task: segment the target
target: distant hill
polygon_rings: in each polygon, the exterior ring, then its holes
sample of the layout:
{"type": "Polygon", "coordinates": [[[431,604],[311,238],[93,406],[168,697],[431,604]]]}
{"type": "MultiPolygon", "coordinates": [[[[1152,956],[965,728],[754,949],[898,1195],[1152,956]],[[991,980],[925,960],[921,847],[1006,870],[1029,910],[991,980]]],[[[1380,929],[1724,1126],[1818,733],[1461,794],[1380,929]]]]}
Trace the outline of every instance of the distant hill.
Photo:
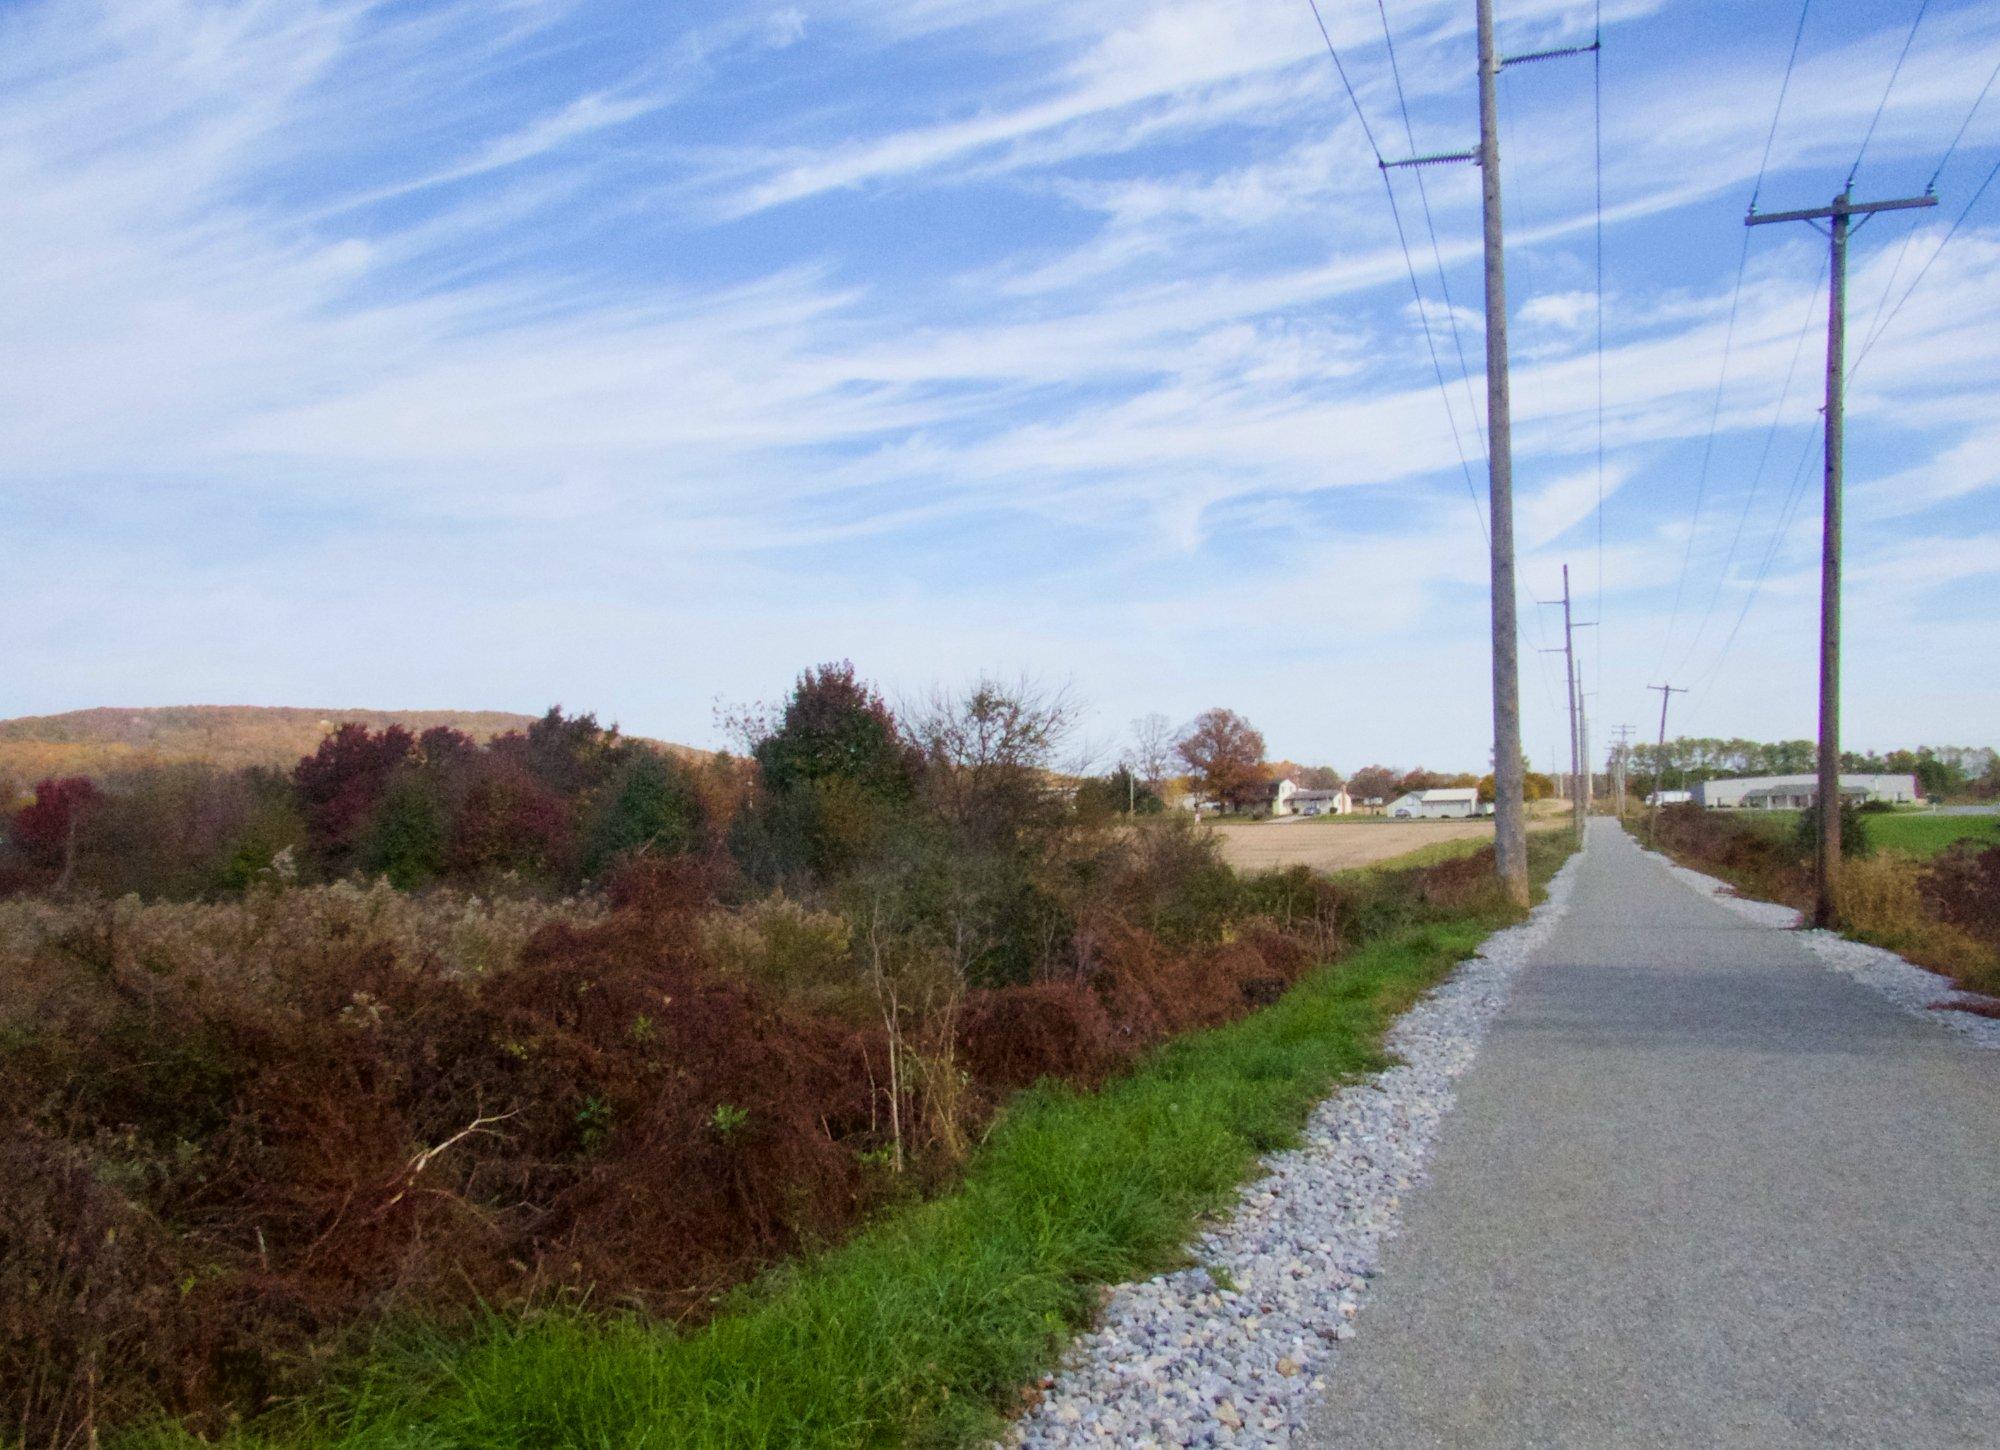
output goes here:
{"type": "MultiPolygon", "coordinates": [[[[137,765],[197,761],[228,767],[257,765],[288,767],[317,747],[321,738],[343,722],[361,722],[378,729],[396,722],[415,732],[440,725],[458,729],[482,741],[511,730],[524,729],[535,717],[500,711],[398,710],[235,706],[184,706],[134,709],[107,707],[0,721],[0,775],[25,784],[52,775],[104,776],[137,765]]],[[[680,755],[706,755],[689,747],[654,742],[680,755]]]]}

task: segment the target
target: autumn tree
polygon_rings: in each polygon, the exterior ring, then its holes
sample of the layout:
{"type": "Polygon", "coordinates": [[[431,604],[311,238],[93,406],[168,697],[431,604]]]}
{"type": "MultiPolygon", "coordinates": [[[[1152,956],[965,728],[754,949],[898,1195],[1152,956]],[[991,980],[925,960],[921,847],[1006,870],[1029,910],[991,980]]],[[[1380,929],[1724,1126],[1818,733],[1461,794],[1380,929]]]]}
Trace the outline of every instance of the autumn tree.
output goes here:
{"type": "Polygon", "coordinates": [[[362,723],[347,722],[325,737],[316,751],[299,762],[292,774],[314,848],[331,864],[341,867],[357,848],[397,769],[416,756],[417,739],[403,726],[392,724],[377,733],[362,723]]]}
{"type": "Polygon", "coordinates": [[[1216,708],[1202,713],[1184,730],[1176,744],[1177,754],[1203,794],[1234,809],[1245,805],[1266,783],[1264,738],[1246,719],[1228,709],[1216,708]]]}
{"type": "Polygon", "coordinates": [[[879,693],[858,678],[851,662],[840,661],[804,671],[782,710],[773,716],[753,715],[742,728],[760,772],[761,792],[757,807],[739,820],[734,839],[739,854],[754,871],[783,873],[803,867],[824,874],[843,872],[877,851],[890,821],[912,803],[921,771],[921,753],[905,739],[901,726],[879,693]]]}
{"type": "Polygon", "coordinates": [[[1346,784],[1350,794],[1358,803],[1371,799],[1387,800],[1398,793],[1399,774],[1392,768],[1377,764],[1372,764],[1355,772],[1346,784]]]}
{"type": "Polygon", "coordinates": [[[15,813],[11,835],[15,845],[34,865],[57,873],[56,890],[66,889],[74,873],[79,835],[88,812],[100,796],[97,787],[85,776],[44,779],[36,786],[33,800],[15,813]]]}

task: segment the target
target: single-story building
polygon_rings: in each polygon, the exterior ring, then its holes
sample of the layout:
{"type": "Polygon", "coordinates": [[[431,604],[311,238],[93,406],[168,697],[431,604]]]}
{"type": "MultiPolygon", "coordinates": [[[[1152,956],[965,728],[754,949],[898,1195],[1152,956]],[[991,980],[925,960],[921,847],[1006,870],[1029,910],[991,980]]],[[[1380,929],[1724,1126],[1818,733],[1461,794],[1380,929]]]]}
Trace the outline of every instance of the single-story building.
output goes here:
{"type": "Polygon", "coordinates": [[[1297,789],[1290,798],[1290,808],[1293,813],[1302,816],[1341,815],[1353,812],[1354,804],[1345,787],[1332,789],[1297,789]]]}
{"type": "Polygon", "coordinates": [[[1647,799],[1647,805],[1673,805],[1690,803],[1694,798],[1693,792],[1686,790],[1663,790],[1652,793],[1647,799]]]}
{"type": "MultiPolygon", "coordinates": [[[[1817,775],[1801,775],[1730,778],[1697,783],[1693,798],[1706,809],[1809,809],[1817,802],[1817,775]]],[[[1916,804],[1922,797],[1913,774],[1842,774],[1839,779],[1842,798],[1859,803],[1884,802],[1893,805],[1916,804]]]]}
{"type": "Polygon", "coordinates": [[[1388,814],[1395,819],[1445,819],[1474,817],[1480,813],[1477,789],[1473,787],[1428,789],[1406,793],[1389,804],[1388,814]]]}

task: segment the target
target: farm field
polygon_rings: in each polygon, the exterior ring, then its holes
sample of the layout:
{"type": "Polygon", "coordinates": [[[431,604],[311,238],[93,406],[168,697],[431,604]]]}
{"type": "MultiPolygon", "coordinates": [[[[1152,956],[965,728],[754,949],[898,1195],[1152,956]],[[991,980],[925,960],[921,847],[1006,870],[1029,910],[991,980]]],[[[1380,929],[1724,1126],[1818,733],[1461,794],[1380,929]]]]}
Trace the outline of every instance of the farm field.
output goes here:
{"type": "MultiPolygon", "coordinates": [[[[1474,852],[1493,838],[1491,821],[1389,821],[1374,817],[1351,821],[1223,822],[1210,825],[1220,842],[1224,859],[1238,871],[1258,871],[1302,865],[1321,871],[1349,870],[1373,865],[1421,851],[1429,861],[1474,852]]],[[[1562,825],[1564,818],[1531,819],[1529,829],[1540,830],[1562,825]]]]}

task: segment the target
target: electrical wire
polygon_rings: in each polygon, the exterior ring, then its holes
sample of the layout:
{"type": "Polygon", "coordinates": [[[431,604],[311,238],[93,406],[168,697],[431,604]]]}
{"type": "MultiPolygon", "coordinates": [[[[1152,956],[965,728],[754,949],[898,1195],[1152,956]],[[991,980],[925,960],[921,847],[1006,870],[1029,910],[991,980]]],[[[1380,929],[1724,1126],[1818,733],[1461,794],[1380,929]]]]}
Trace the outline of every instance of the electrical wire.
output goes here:
{"type": "Polygon", "coordinates": [[[1824,260],[1798,333],[1786,375],[1730,545],[1698,628],[1675,672],[1676,676],[1685,674],[1694,658],[1722,594],[1728,575],[1744,536],[1783,418],[1807,339],[1819,312],[1831,260],[1824,260]]]}
{"type": "Polygon", "coordinates": [[[1691,689],[1702,690],[1716,678],[1733,647],[1791,527],[1805,492],[1806,466],[1812,456],[1814,444],[1824,440],[1817,428],[1808,431],[1803,449],[1787,494],[1755,577],[1721,650],[1712,666],[1691,689]]]}
{"type": "MultiPolygon", "coordinates": [[[[1906,231],[1888,279],[1865,332],[1863,346],[1857,353],[1856,365],[1874,343],[1882,330],[1884,309],[1899,277],[1918,228],[1918,223],[1913,215],[1911,225],[1906,231]]],[[[1939,180],[1971,125],[2000,74],[2000,62],[1996,62],[1926,184],[1925,196],[1933,195],[1939,180]]]]}
{"type": "MultiPolygon", "coordinates": [[[[1751,238],[1746,226],[1731,296],[1720,370],[1711,409],[1711,416],[1702,452],[1688,536],[1676,582],[1674,600],[1667,629],[1662,636],[1660,656],[1654,674],[1664,674],[1685,593],[1686,582],[1699,532],[1721,409],[1726,387],[1751,238]]],[[[1754,215],[1794,70],[1812,0],[1803,0],[1750,201],[1749,211],[1754,215]]]]}
{"type": "Polygon", "coordinates": [[[1875,343],[1887,330],[1943,251],[2000,173],[2000,162],[1996,162],[1930,255],[1880,325],[1865,341],[1862,349],[1848,366],[1846,376],[1851,379],[1875,343]]]}
{"type": "MultiPolygon", "coordinates": [[[[1470,370],[1464,349],[1421,168],[1416,168],[1415,178],[1447,319],[1463,382],[1469,411],[1483,450],[1489,448],[1472,384],[1470,370]]],[[[1417,154],[1413,126],[1384,0],[1376,1],[1398,104],[1410,153],[1417,154]]]]}
{"type": "Polygon", "coordinates": [[[1854,163],[1846,179],[1845,189],[1851,189],[1863,160],[1928,7],[1929,0],[1921,0],[1918,8],[1863,139],[1854,163]]]}
{"type": "Polygon", "coordinates": [[[1383,155],[1344,64],[1326,26],[1317,0],[1307,0],[1324,42],[1369,147],[1376,160],[1418,310],[1438,389],[1444,402],[1465,484],[1484,538],[1490,543],[1488,524],[1457,424],[1409,245],[1407,235],[1383,155]]]}

